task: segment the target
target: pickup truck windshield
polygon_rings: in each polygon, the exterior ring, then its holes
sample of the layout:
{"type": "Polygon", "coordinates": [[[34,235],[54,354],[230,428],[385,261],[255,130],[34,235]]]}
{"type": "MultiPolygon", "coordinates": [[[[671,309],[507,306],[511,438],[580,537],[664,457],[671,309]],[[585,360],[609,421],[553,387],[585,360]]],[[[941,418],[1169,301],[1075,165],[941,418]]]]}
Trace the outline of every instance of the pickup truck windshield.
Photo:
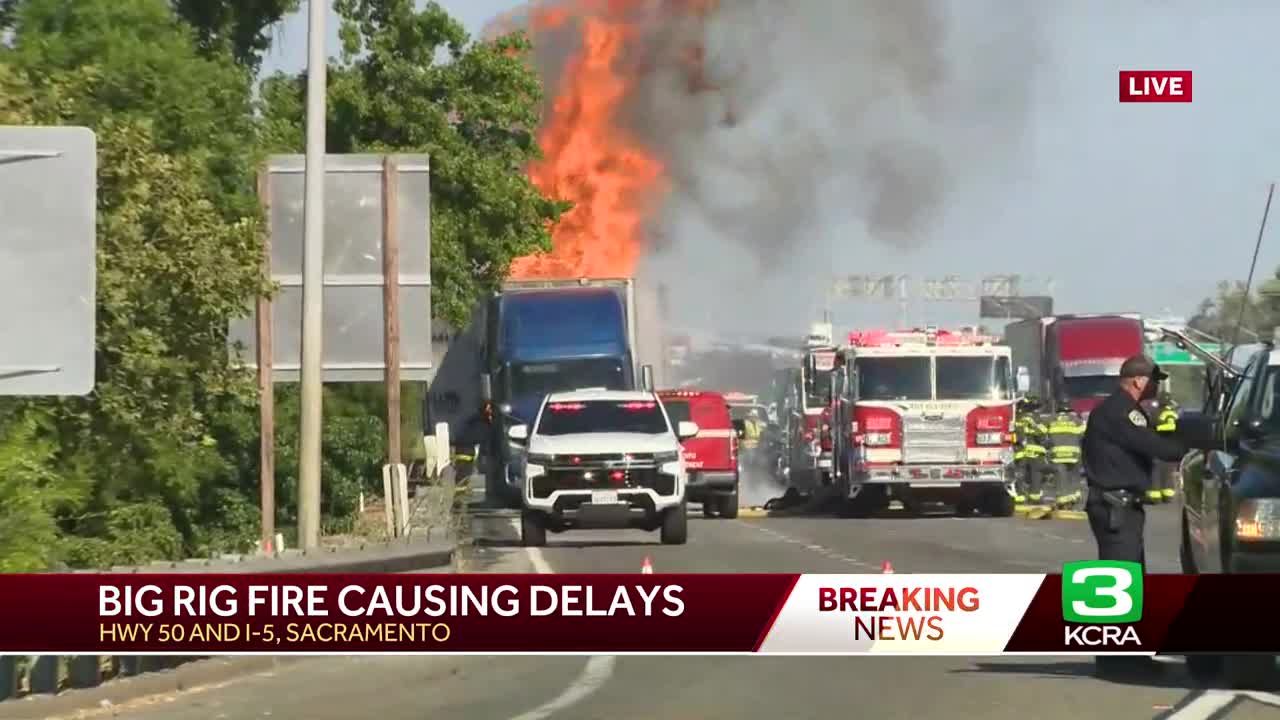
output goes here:
{"type": "Polygon", "coordinates": [[[551,436],[585,433],[635,433],[655,435],[670,432],[667,420],[656,401],[587,401],[575,402],[547,403],[536,430],[536,434],[551,436]]]}
{"type": "Polygon", "coordinates": [[[1009,358],[987,356],[983,357],[941,356],[936,358],[937,390],[936,400],[1007,400],[1012,398],[1010,367],[1009,358]]]}
{"type": "Polygon", "coordinates": [[[511,391],[513,396],[542,395],[580,388],[602,388],[612,390],[626,390],[623,363],[613,358],[593,358],[572,360],[518,364],[511,367],[511,391]]]}
{"type": "Polygon", "coordinates": [[[864,400],[886,401],[901,400],[932,400],[931,363],[929,357],[863,357],[856,360],[859,390],[858,397],[864,400]]]}

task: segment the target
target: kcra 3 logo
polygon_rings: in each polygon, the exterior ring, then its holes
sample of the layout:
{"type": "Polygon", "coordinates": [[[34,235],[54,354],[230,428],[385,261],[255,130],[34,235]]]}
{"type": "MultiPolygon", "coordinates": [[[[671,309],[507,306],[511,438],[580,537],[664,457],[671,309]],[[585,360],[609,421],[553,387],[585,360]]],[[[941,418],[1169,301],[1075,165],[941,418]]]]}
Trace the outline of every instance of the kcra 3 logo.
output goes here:
{"type": "Polygon", "coordinates": [[[1069,646],[1119,646],[1142,645],[1134,624],[1141,620],[1143,612],[1143,571],[1141,565],[1134,562],[1112,561],[1082,561],[1064,564],[1062,576],[1062,613],[1065,624],[1064,643],[1069,646]]]}

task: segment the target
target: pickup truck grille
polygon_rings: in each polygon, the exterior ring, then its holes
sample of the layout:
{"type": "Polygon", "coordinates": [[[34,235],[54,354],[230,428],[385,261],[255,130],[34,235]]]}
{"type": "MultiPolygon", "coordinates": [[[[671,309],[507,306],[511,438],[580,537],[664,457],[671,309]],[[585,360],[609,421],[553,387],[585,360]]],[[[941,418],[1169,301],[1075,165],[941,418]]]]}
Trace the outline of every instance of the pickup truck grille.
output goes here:
{"type": "Polygon", "coordinates": [[[559,454],[555,456],[552,466],[557,469],[583,469],[613,467],[630,459],[629,466],[634,467],[654,464],[654,453],[606,453],[604,454],[559,454]]]}
{"type": "Polygon", "coordinates": [[[936,420],[914,420],[904,423],[903,462],[909,464],[966,462],[967,458],[966,429],[964,418],[936,420]]]}
{"type": "Polygon", "coordinates": [[[579,490],[606,489],[619,490],[649,488],[661,495],[673,495],[675,490],[675,476],[661,472],[653,462],[638,462],[633,454],[631,463],[626,466],[607,467],[607,461],[588,464],[584,456],[581,464],[569,466],[556,465],[548,468],[544,474],[532,479],[532,494],[537,498],[547,498],[556,490],[579,490]],[[612,477],[614,473],[621,473],[621,478],[612,477]]]}

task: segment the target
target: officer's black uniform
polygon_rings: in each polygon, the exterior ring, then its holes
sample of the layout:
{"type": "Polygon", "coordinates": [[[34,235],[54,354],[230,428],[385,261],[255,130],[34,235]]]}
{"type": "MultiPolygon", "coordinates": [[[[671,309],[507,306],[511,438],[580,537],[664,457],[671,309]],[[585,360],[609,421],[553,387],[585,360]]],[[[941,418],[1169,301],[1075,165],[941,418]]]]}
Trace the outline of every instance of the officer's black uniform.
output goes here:
{"type": "MultiPolygon", "coordinates": [[[[1099,559],[1145,563],[1143,535],[1145,515],[1141,500],[1151,485],[1153,461],[1178,462],[1186,452],[1186,448],[1177,438],[1156,433],[1149,418],[1140,405],[1125,389],[1119,387],[1090,413],[1082,443],[1084,465],[1089,487],[1086,509],[1091,528],[1097,542],[1099,559]]],[[[1127,359],[1121,369],[1121,377],[1152,377],[1144,395],[1154,396],[1158,382],[1167,377],[1149,358],[1141,355],[1127,359]]]]}

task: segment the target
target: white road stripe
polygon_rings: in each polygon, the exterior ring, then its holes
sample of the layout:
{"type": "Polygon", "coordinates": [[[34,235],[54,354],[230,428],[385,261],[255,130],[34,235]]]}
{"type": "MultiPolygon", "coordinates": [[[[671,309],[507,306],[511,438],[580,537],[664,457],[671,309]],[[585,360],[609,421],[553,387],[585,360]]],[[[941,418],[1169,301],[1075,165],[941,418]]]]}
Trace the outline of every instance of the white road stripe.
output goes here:
{"type": "Polygon", "coordinates": [[[1188,704],[1169,714],[1163,716],[1163,720],[1208,720],[1215,714],[1234,702],[1236,696],[1235,692],[1224,690],[1207,690],[1188,704]]]}
{"type": "MultiPolygon", "coordinates": [[[[617,658],[613,656],[591,656],[581,672],[560,695],[548,702],[516,717],[512,720],[544,720],[575,705],[598,691],[611,677],[615,669],[617,658]]],[[[538,574],[554,574],[554,571],[539,548],[526,546],[525,550],[531,564],[538,574]]],[[[513,520],[514,527],[519,533],[519,520],[513,520]]]]}

